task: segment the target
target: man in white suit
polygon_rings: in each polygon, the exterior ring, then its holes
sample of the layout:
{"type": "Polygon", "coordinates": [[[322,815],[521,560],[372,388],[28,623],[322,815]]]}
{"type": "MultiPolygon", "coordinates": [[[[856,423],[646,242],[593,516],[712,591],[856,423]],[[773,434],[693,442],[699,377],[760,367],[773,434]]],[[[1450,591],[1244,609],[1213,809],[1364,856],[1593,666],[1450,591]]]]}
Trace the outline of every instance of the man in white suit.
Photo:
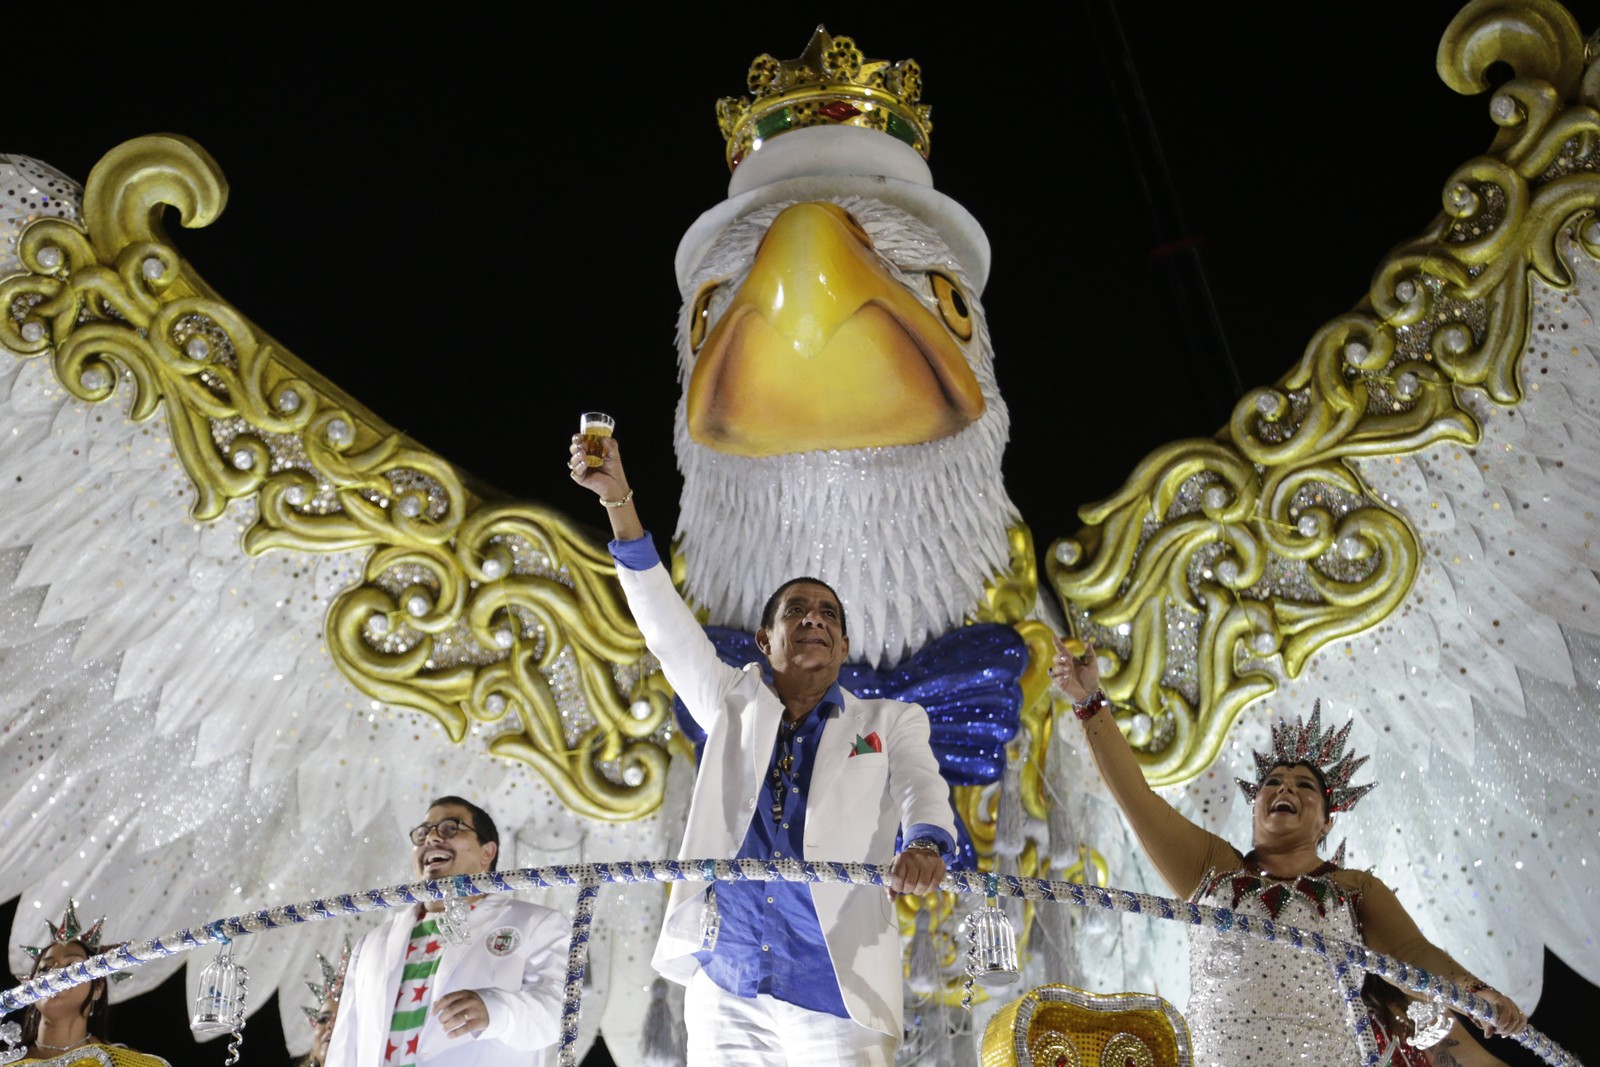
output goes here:
{"type": "MultiPolygon", "coordinates": [[[[404,908],[389,922],[366,935],[353,950],[326,1061],[328,1067],[480,1067],[533,1062],[533,1053],[557,1041],[563,999],[570,925],[560,913],[501,894],[472,897],[464,928],[465,943],[452,943],[442,901],[404,908]]],[[[447,796],[434,801],[422,823],[410,831],[415,877],[435,880],[495,870],[498,858],[498,831],[489,813],[461,797],[447,796]]]]}
{"type": "Polygon", "coordinates": [[[892,700],[862,700],[839,688],[839,674],[849,649],[845,610],[835,591],[815,578],[793,578],[767,602],[755,641],[772,670],[769,686],[758,664],[727,666],[676,592],[636,512],[614,439],[607,439],[602,467],[587,466],[581,437],[574,437],[569,465],[574,480],[596,492],[611,518],[619,579],[641,631],[685,707],[707,734],[680,855],[684,859],[734,857],[892,863],[887,895],[864,887],[780,882],[675,883],[653,963],[664,976],[688,985],[685,1006],[691,1064],[779,1067],[832,1063],[889,1067],[902,1033],[902,956],[891,898],[897,893],[928,893],[941,881],[955,845],[949,793],[929,744],[929,721],[921,707],[892,700]],[[896,856],[894,841],[902,827],[907,846],[896,856]]]}

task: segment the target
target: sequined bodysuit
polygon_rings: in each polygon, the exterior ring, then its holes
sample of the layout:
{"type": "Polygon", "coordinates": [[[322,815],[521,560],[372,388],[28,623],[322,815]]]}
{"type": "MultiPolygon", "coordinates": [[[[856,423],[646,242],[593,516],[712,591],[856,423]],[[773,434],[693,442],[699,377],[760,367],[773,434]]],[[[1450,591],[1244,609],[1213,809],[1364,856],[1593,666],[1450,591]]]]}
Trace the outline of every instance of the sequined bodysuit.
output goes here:
{"type": "MultiPolygon", "coordinates": [[[[1365,1018],[1365,1007],[1359,997],[1360,971],[1354,973],[1354,990],[1338,979],[1325,959],[1313,953],[1263,941],[1254,936],[1195,927],[1190,930],[1191,996],[1186,1017],[1193,1038],[1196,1067],[1266,1067],[1285,1064],[1315,1064],[1319,1067],[1354,1067],[1362,1063],[1371,1039],[1365,1027],[1358,1039],[1350,1004],[1365,1018]]],[[[1295,926],[1333,938],[1360,941],[1357,893],[1329,879],[1332,863],[1311,874],[1292,879],[1272,879],[1251,868],[1208,872],[1191,898],[1198,902],[1295,926]]]]}

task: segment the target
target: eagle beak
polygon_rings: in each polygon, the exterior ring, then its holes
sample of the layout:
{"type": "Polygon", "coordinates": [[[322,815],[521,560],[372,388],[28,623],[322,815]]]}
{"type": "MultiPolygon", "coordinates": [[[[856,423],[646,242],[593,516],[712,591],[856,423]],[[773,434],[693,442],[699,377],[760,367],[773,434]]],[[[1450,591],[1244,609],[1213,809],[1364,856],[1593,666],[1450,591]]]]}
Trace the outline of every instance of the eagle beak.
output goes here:
{"type": "Polygon", "coordinates": [[[961,346],[942,320],[899,281],[881,261],[866,233],[847,212],[834,204],[813,202],[788,207],[774,220],[760,246],[749,275],[704,342],[690,379],[686,405],[690,438],[719,452],[755,457],[818,450],[847,450],[923,443],[956,434],[983,414],[986,403],[961,346]]]}

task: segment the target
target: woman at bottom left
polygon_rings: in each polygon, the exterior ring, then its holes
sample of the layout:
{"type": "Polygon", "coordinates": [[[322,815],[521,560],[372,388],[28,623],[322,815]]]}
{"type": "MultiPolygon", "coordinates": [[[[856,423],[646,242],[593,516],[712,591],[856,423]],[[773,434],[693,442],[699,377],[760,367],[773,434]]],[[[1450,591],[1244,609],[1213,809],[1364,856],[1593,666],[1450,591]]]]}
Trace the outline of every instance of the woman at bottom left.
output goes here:
{"type": "MultiPolygon", "coordinates": [[[[171,1067],[163,1058],[109,1043],[107,1039],[107,979],[100,977],[65,990],[24,1009],[21,1038],[25,1050],[22,1059],[14,1062],[35,1067],[171,1067]]],[[[100,943],[103,918],[84,929],[79,922],[74,901],[69,901],[60,925],[46,921],[52,936],[43,946],[24,946],[35,961],[28,978],[78,963],[109,948],[100,943]]]]}

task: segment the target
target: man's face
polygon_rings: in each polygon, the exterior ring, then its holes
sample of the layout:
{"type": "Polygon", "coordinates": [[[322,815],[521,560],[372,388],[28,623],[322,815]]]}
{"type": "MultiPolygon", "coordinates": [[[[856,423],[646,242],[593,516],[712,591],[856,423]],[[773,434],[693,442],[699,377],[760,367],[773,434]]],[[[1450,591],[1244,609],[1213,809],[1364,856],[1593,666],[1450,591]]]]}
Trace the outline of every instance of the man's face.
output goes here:
{"type": "Polygon", "coordinates": [[[418,879],[439,879],[461,874],[480,874],[488,871],[498,848],[496,843],[483,844],[475,831],[466,828],[474,825],[471,813],[461,805],[448,804],[431,807],[423,822],[434,826],[413,849],[414,873],[418,879]],[[449,819],[459,820],[461,828],[453,837],[445,838],[436,825],[449,819]]]}
{"type": "Polygon", "coordinates": [[[803,582],[787,587],[779,601],[772,626],[757,631],[756,642],[769,661],[775,674],[784,674],[792,671],[819,672],[835,680],[848,652],[848,639],[841,631],[842,608],[830,590],[819,584],[803,582]]]}

